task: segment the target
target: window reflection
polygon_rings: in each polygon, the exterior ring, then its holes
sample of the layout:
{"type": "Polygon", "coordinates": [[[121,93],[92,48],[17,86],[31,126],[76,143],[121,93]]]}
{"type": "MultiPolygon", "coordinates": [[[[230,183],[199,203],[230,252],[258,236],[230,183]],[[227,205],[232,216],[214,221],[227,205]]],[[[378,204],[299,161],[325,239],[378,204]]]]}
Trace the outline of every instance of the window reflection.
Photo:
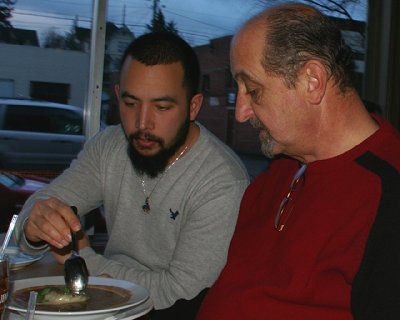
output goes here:
{"type": "MultiPolygon", "coordinates": [[[[231,38],[238,26],[250,16],[262,9],[268,1],[260,1],[258,6],[245,1],[218,2],[203,0],[196,0],[196,6],[190,7],[184,1],[178,5],[167,0],[155,1],[108,1],[103,79],[101,106],[101,120],[108,125],[119,124],[119,112],[113,88],[118,78],[119,59],[127,46],[133,38],[151,30],[156,30],[160,27],[177,32],[195,48],[200,60],[202,71],[202,88],[205,95],[204,104],[198,119],[222,140],[239,153],[260,156],[260,149],[257,133],[247,124],[237,124],[234,118],[234,107],[237,87],[230,74],[229,57],[229,47],[231,38]]],[[[12,17],[8,21],[13,28],[3,29],[0,38],[0,97],[22,98],[50,101],[76,106],[82,110],[87,99],[87,86],[89,82],[89,65],[93,0],[85,0],[77,2],[38,0],[25,1],[21,0],[10,5],[12,17]]],[[[17,111],[7,111],[14,113],[5,125],[13,131],[27,131],[82,136],[84,127],[81,115],[73,119],[59,111],[50,119],[43,116],[44,111],[35,111],[26,109],[17,111]]],[[[362,91],[364,79],[365,47],[366,13],[367,1],[346,1],[346,8],[355,21],[350,21],[347,16],[327,11],[340,26],[344,35],[357,53],[356,60],[358,89],[362,91]]]]}

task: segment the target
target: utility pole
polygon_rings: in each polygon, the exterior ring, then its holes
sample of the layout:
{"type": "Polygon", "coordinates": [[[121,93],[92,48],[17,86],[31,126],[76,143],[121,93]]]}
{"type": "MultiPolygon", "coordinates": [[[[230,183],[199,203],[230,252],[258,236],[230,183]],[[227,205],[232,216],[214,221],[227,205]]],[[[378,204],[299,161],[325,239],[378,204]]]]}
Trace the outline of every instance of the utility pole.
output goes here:
{"type": "Polygon", "coordinates": [[[125,26],[125,22],[126,12],[126,4],[124,4],[123,7],[123,18],[122,25],[125,26]]]}

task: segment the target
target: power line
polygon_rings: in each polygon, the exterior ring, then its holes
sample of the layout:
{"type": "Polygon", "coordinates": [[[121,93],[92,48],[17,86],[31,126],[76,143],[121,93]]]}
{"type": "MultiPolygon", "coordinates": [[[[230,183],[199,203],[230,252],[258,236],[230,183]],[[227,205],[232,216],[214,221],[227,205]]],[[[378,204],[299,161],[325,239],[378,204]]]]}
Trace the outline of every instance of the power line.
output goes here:
{"type": "MultiPolygon", "coordinates": [[[[33,16],[38,17],[55,19],[72,21],[76,19],[74,18],[76,17],[72,16],[69,17],[65,15],[51,14],[45,14],[37,12],[35,14],[35,11],[31,10],[28,12],[21,12],[18,10],[16,10],[15,13],[19,15],[26,16],[33,16]]],[[[87,22],[91,22],[92,21],[91,18],[85,17],[83,17],[84,20],[83,21],[87,22]]],[[[79,18],[80,22],[82,19],[83,18],[80,15],[79,18]]]]}
{"type": "Polygon", "coordinates": [[[185,19],[199,23],[205,25],[220,29],[225,29],[227,31],[232,31],[230,30],[220,26],[215,25],[202,21],[192,18],[186,17],[188,16],[181,15],[169,10],[165,9],[166,12],[168,12],[173,15],[185,18],[185,19]]]}
{"type": "MultiPolygon", "coordinates": [[[[65,29],[72,26],[72,22],[77,18],[71,15],[47,13],[32,10],[14,9],[15,14],[12,21],[15,26],[16,22],[20,25],[28,25],[30,28],[35,27],[38,29],[42,29],[46,27],[45,19],[48,19],[71,22],[71,24],[59,23],[54,23],[48,24],[49,28],[54,28],[60,30],[64,29],[65,32],[69,32],[65,29]],[[44,18],[44,20],[39,22],[35,21],[28,22],[19,20],[17,16],[24,17],[44,18]]],[[[207,32],[203,29],[200,33],[198,27],[194,30],[188,26],[179,26],[179,32],[183,35],[190,37],[191,39],[196,38],[196,39],[190,41],[197,45],[198,44],[219,36],[212,32],[207,32]]],[[[125,24],[127,27],[135,29],[134,33],[140,34],[142,32],[146,31],[147,23],[143,22],[138,22],[136,23],[127,21],[125,24]]],[[[167,11],[171,14],[184,18],[190,22],[191,21],[205,25],[214,28],[231,32],[231,30],[195,19],[186,17],[168,10],[167,11]]],[[[91,24],[92,20],[91,17],[79,16],[79,22],[86,24],[91,24]]],[[[111,21],[117,24],[121,24],[121,15],[123,11],[117,15],[117,18],[109,19],[111,21]],[[117,19],[120,23],[116,23],[117,19]]],[[[133,6],[129,6],[129,11],[133,10],[133,6]]],[[[147,8],[146,12],[150,13],[150,8],[147,8]]],[[[138,7],[135,9],[145,9],[142,7],[138,7]]],[[[122,11],[122,6],[118,6],[122,11]]],[[[142,18],[146,15],[140,15],[142,18]]]]}

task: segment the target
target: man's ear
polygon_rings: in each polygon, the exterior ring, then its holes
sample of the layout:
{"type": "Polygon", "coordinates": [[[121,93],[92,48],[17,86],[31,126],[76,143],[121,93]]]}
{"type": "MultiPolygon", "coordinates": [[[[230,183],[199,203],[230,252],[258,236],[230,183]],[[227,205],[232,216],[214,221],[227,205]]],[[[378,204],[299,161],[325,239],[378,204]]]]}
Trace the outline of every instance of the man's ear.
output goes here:
{"type": "Polygon", "coordinates": [[[120,96],[120,86],[119,84],[115,84],[114,87],[114,92],[117,99],[119,102],[120,96]]]}
{"type": "Polygon", "coordinates": [[[305,82],[307,99],[312,104],[320,104],[325,94],[328,78],[328,72],[323,64],[316,60],[309,60],[303,67],[303,78],[305,82]]]}
{"type": "Polygon", "coordinates": [[[191,100],[190,103],[190,120],[193,121],[196,119],[199,112],[201,108],[203,100],[203,94],[199,93],[195,95],[194,95],[191,100]]]}

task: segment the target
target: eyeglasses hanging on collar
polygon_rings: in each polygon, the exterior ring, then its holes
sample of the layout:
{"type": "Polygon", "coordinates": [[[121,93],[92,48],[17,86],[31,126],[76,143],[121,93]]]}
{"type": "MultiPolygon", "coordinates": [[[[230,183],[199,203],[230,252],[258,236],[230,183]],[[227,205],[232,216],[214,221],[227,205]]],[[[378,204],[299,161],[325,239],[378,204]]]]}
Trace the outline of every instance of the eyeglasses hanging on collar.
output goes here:
{"type": "Polygon", "coordinates": [[[305,177],[304,173],[307,167],[307,164],[303,164],[298,170],[295,175],[291,183],[289,191],[285,197],[282,201],[278,210],[275,217],[274,225],[276,230],[280,232],[283,230],[286,224],[292,213],[294,206],[296,198],[297,200],[298,195],[302,190],[304,186],[305,181],[305,177]]]}

